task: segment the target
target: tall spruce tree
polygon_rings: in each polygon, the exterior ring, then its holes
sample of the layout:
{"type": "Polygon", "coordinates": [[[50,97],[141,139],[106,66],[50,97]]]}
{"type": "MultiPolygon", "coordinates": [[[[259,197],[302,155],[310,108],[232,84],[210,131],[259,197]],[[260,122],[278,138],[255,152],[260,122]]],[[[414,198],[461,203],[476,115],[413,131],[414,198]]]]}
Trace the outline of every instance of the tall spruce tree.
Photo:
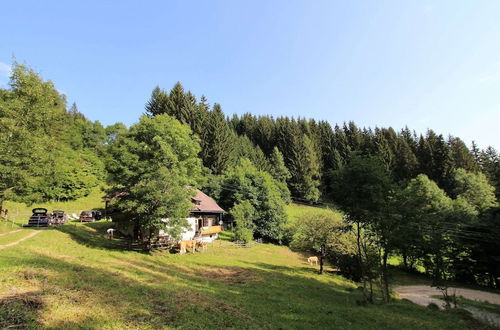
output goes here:
{"type": "Polygon", "coordinates": [[[452,181],[453,161],[450,147],[449,146],[444,139],[442,135],[437,135],[433,130],[428,130],[427,134],[425,138],[421,136],[418,149],[418,155],[420,167],[420,172],[426,174],[430,179],[434,181],[443,189],[448,192],[449,192],[452,187],[452,181]]]}
{"type": "Polygon", "coordinates": [[[454,168],[462,168],[468,171],[478,171],[478,166],[474,157],[472,153],[461,139],[457,137],[451,137],[450,135],[448,142],[451,150],[451,154],[454,168]]]}
{"type": "Polygon", "coordinates": [[[221,174],[234,161],[235,141],[235,134],[229,126],[225,118],[220,105],[218,104],[214,104],[213,109],[209,114],[206,127],[205,128],[205,133],[203,137],[204,141],[203,145],[204,149],[200,152],[205,166],[211,169],[214,174],[221,174]]]}
{"type": "Polygon", "coordinates": [[[158,86],[153,89],[150,99],[145,106],[146,114],[151,117],[165,113],[167,113],[168,105],[169,99],[168,101],[168,96],[165,91],[158,86]]]}

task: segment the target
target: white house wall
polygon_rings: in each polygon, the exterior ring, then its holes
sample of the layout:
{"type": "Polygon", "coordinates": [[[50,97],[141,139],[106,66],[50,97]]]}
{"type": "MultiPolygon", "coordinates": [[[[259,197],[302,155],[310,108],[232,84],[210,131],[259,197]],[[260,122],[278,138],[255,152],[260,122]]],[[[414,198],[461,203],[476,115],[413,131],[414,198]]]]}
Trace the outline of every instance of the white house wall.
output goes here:
{"type": "MultiPolygon", "coordinates": [[[[196,233],[196,227],[197,219],[192,217],[188,218],[186,218],[186,219],[188,223],[188,229],[184,229],[186,230],[181,234],[181,240],[192,240],[196,233]]],[[[168,219],[162,219],[162,222],[166,223],[165,227],[168,228],[168,219]]],[[[165,230],[160,230],[159,233],[160,235],[165,234],[165,230]]]]}

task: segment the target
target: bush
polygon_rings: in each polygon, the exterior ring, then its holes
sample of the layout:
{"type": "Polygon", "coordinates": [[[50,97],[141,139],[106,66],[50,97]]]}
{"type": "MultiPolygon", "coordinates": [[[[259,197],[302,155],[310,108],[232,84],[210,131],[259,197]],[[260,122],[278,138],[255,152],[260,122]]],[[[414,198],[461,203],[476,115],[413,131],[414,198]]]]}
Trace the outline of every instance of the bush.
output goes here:
{"type": "Polygon", "coordinates": [[[298,250],[313,251],[319,254],[320,258],[324,257],[334,265],[338,267],[341,272],[348,277],[355,279],[359,279],[360,272],[356,256],[356,239],[349,226],[343,219],[341,214],[336,212],[322,210],[320,211],[312,211],[303,215],[290,229],[294,231],[290,245],[293,248],[298,250]]]}
{"type": "Polygon", "coordinates": [[[245,200],[237,204],[232,208],[230,212],[235,222],[236,226],[234,230],[234,241],[242,241],[246,243],[253,241],[253,232],[255,227],[253,222],[255,215],[255,210],[249,201],[245,200]]]}

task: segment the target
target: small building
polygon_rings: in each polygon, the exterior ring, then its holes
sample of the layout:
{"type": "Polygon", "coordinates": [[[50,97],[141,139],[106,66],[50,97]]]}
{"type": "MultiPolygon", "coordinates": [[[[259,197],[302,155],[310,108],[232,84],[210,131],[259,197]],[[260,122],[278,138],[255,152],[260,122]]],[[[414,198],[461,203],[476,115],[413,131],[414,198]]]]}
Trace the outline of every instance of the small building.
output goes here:
{"type": "Polygon", "coordinates": [[[198,189],[195,189],[196,195],[192,199],[193,208],[190,212],[190,216],[186,219],[190,227],[181,234],[181,240],[187,240],[200,239],[205,242],[211,242],[218,238],[218,233],[222,232],[222,217],[225,212],[213,199],[198,189]]]}

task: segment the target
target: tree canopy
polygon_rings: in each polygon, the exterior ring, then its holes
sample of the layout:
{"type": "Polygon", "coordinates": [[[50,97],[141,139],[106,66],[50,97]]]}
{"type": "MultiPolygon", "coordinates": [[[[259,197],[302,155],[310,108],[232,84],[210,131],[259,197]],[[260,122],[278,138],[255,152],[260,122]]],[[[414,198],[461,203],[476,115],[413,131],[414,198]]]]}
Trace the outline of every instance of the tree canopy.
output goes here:
{"type": "Polygon", "coordinates": [[[175,237],[187,224],[185,219],[188,215],[191,207],[190,198],[194,193],[188,186],[198,186],[202,181],[202,169],[201,160],[197,157],[200,148],[197,137],[193,136],[191,129],[165,113],[152,118],[144,116],[124,134],[119,136],[110,146],[109,151],[112,156],[109,160],[108,169],[112,186],[109,192],[111,196],[117,196],[115,207],[124,215],[127,222],[144,230],[153,231],[163,226],[161,219],[169,219],[169,226],[170,234],[175,237]]]}

